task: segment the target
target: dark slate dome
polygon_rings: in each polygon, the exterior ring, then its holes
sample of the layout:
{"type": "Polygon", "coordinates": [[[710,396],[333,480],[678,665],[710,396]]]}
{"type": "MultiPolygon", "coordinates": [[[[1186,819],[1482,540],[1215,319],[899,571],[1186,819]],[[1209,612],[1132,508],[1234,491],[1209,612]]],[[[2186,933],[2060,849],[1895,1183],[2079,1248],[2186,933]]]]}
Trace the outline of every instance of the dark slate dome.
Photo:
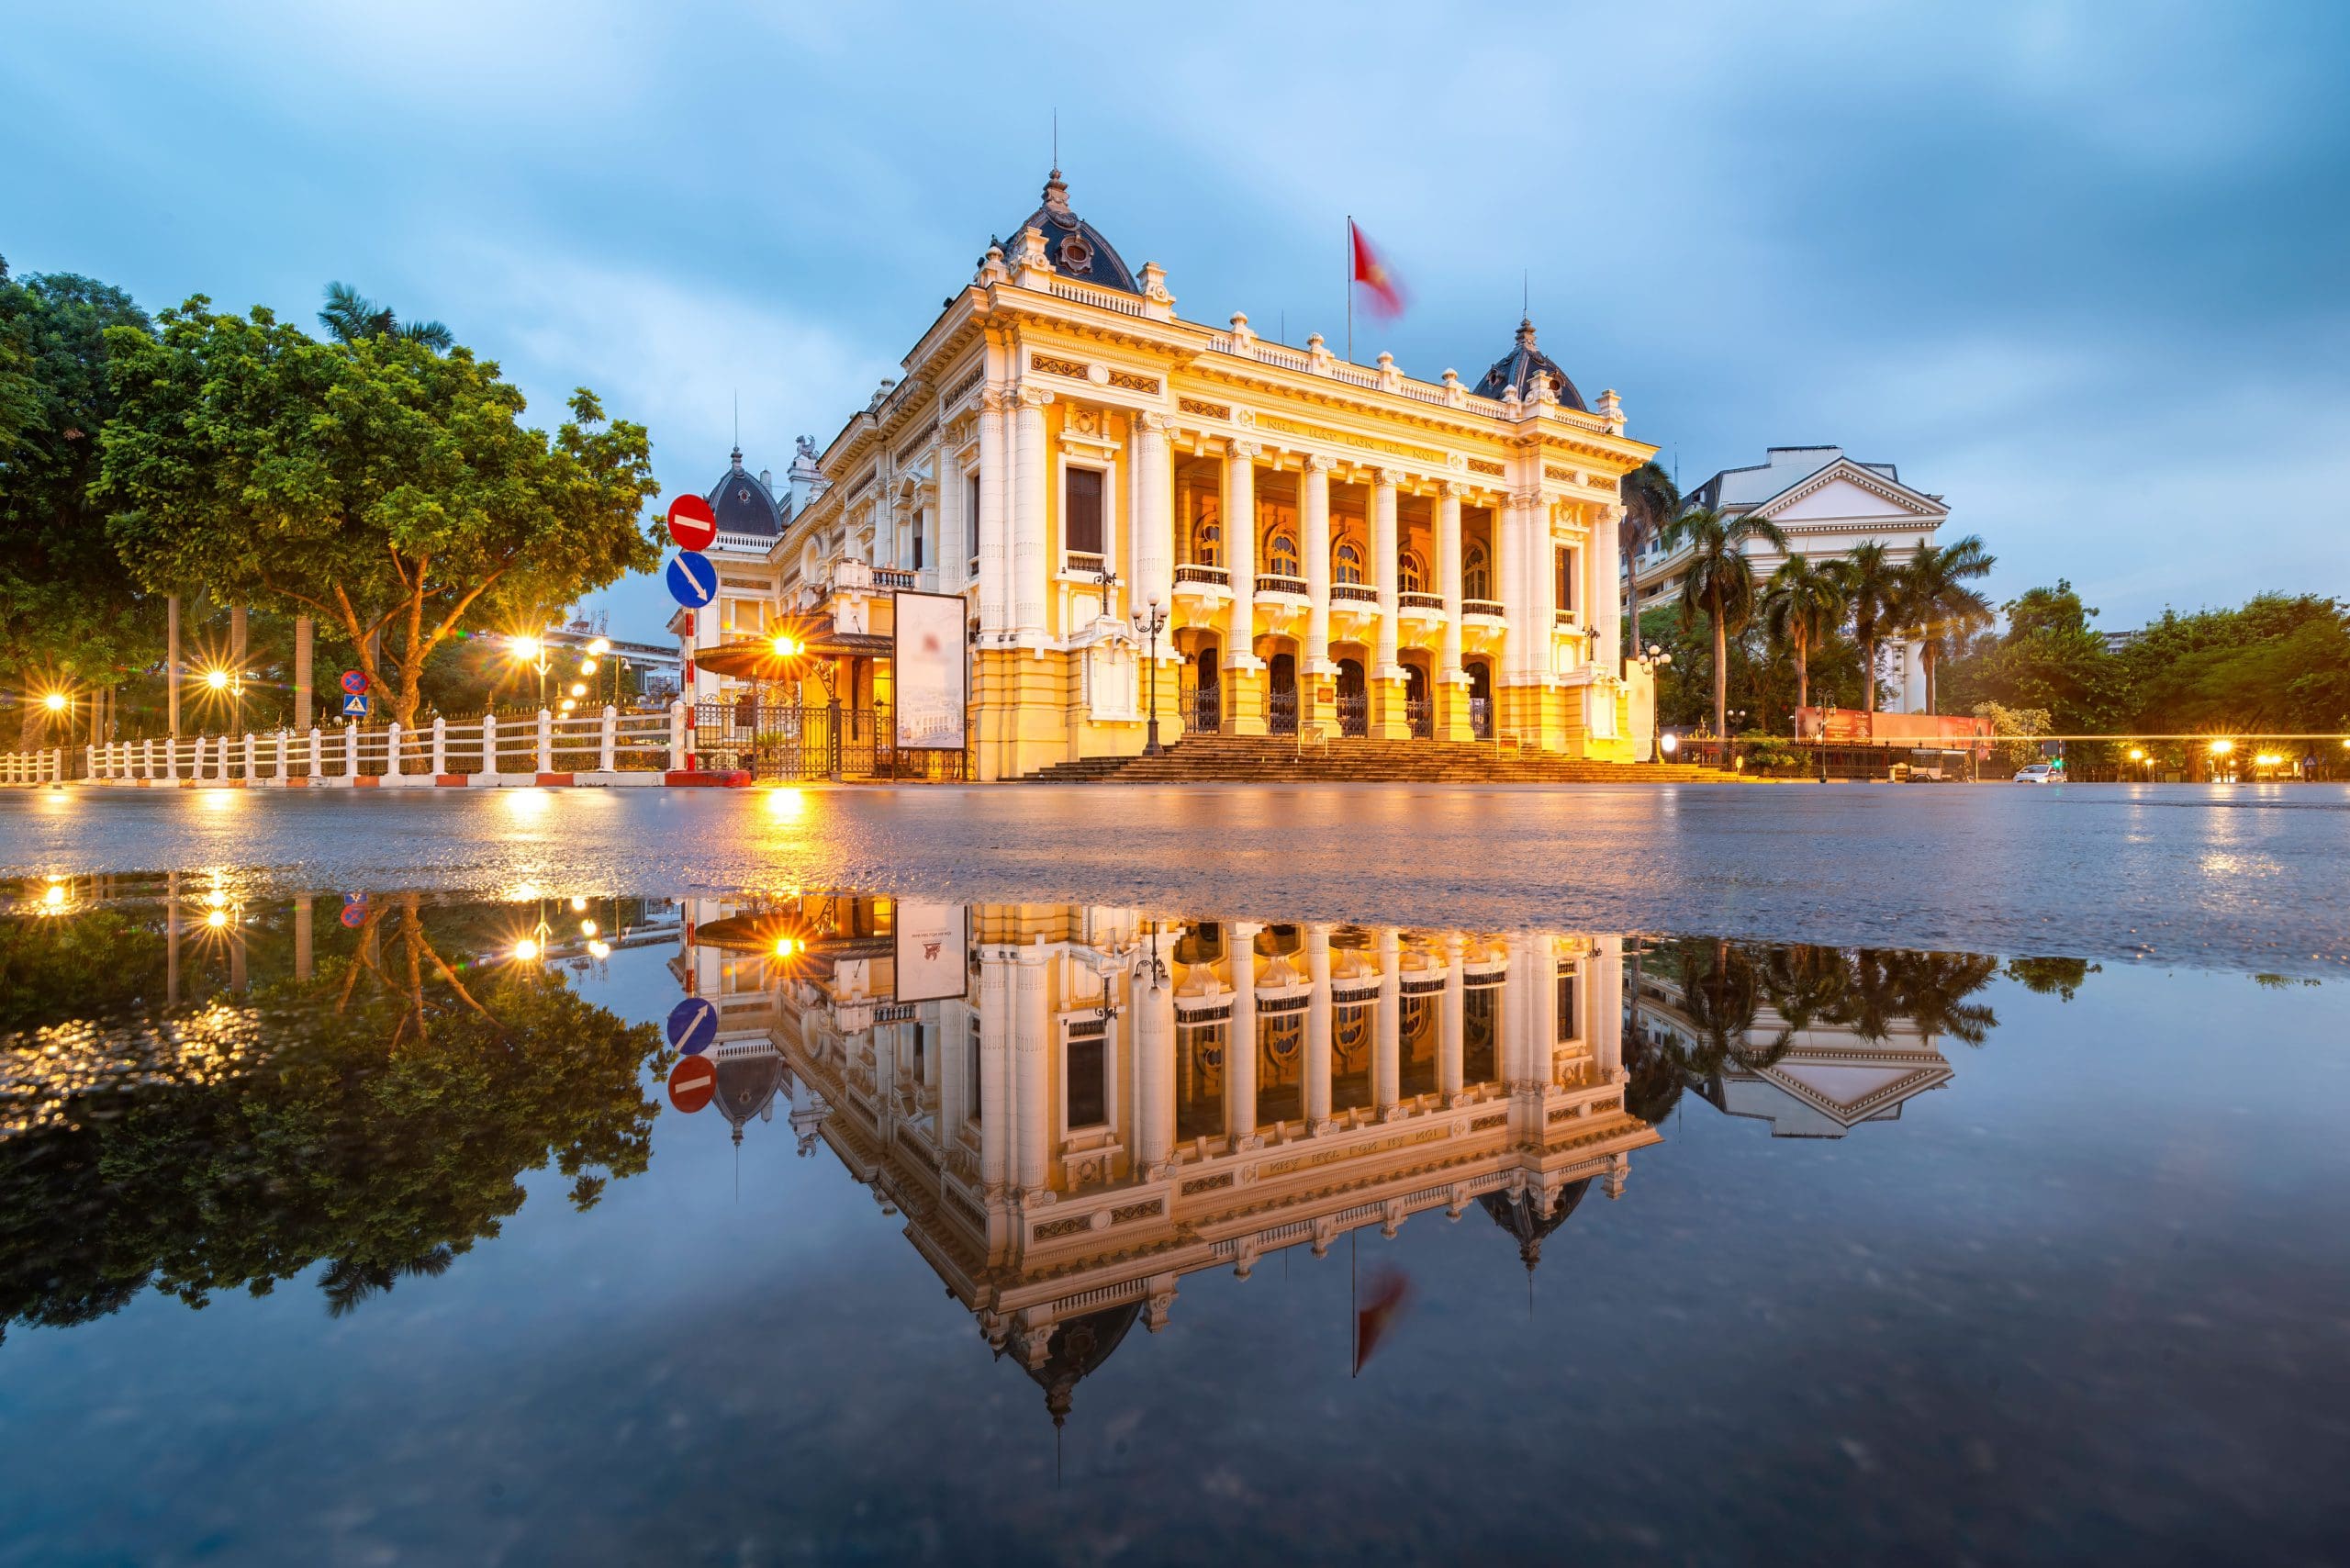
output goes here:
{"type": "Polygon", "coordinates": [[[1050,172],[1040,207],[1012,230],[1012,241],[996,241],[1009,254],[1021,230],[1032,226],[1043,231],[1046,255],[1055,272],[1073,279],[1138,295],[1142,291],[1136,277],[1106,239],[1070,209],[1061,172],[1057,168],[1050,172]]]}
{"type": "Polygon", "coordinates": [[[1135,1302],[1093,1312],[1064,1322],[1056,1328],[1045,1365],[1024,1371],[1046,1393],[1047,1408],[1057,1427],[1062,1425],[1072,1407],[1076,1384],[1104,1363],[1141,1314],[1142,1303],[1135,1302]]]}
{"type": "Polygon", "coordinates": [[[1475,395],[1501,399],[1508,388],[1516,386],[1521,398],[1532,397],[1532,378],[1537,369],[1549,373],[1561,405],[1588,413],[1588,407],[1570,377],[1536,346],[1536,331],[1529,319],[1522,319],[1512,351],[1490,368],[1472,390],[1475,395]]]}
{"type": "Polygon", "coordinates": [[[723,1118],[733,1126],[733,1141],[741,1144],[744,1126],[754,1118],[767,1119],[783,1080],[784,1063],[780,1055],[772,1050],[730,1055],[716,1063],[713,1098],[723,1118]]]}
{"type": "Polygon", "coordinates": [[[1566,1221],[1581,1202],[1591,1185],[1590,1177],[1561,1188],[1551,1214],[1547,1219],[1540,1215],[1530,1196],[1523,1193],[1493,1192],[1479,1196],[1478,1203],[1496,1224],[1518,1238],[1521,1260],[1530,1272],[1539,1263],[1542,1242],[1566,1221]]]}
{"type": "Polygon", "coordinates": [[[732,453],[731,467],[707,495],[721,532],[776,537],[783,532],[785,514],[766,483],[744,468],[742,452],[738,446],[732,453]]]}

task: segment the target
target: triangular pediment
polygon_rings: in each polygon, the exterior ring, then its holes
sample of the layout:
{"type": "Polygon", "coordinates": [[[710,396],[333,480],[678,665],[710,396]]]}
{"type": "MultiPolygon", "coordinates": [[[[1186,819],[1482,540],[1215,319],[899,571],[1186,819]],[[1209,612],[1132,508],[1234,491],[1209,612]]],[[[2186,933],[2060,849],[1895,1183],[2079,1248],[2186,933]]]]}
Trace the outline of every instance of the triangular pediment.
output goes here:
{"type": "Polygon", "coordinates": [[[1849,459],[1840,459],[1755,507],[1752,515],[1782,523],[1870,519],[1937,520],[1947,516],[1948,506],[1849,459]]]}

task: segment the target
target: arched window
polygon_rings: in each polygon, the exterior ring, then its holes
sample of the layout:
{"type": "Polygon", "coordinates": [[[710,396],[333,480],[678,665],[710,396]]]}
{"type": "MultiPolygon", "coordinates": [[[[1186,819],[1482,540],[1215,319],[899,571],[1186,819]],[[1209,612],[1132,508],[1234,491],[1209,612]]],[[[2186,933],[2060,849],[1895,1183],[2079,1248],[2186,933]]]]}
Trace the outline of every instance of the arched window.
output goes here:
{"type": "Polygon", "coordinates": [[[1481,543],[1472,542],[1465,548],[1462,579],[1463,598],[1477,599],[1491,599],[1490,573],[1486,550],[1481,543]]]}
{"type": "Polygon", "coordinates": [[[1298,547],[1295,534],[1284,529],[1274,532],[1268,540],[1266,554],[1266,570],[1270,575],[1292,577],[1300,577],[1298,547]]]}
{"type": "Polygon", "coordinates": [[[1416,552],[1406,551],[1400,555],[1398,566],[1400,591],[1409,593],[1426,592],[1427,577],[1425,567],[1421,559],[1416,552]]]}
{"type": "Polygon", "coordinates": [[[1203,515],[1195,524],[1193,538],[1193,564],[1209,566],[1223,566],[1224,562],[1221,521],[1211,510],[1203,515]]]}
{"type": "Polygon", "coordinates": [[[1337,545],[1334,555],[1334,580],[1340,584],[1360,584],[1362,580],[1362,550],[1351,540],[1343,540],[1337,545]]]}

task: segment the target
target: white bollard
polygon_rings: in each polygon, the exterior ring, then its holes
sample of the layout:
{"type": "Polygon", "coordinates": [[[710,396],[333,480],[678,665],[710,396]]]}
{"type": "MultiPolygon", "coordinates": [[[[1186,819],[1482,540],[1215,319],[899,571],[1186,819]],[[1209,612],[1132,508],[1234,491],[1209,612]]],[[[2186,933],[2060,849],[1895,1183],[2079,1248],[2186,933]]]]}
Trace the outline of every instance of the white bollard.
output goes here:
{"type": "Polygon", "coordinates": [[[480,726],[480,745],[481,749],[479,773],[493,779],[499,772],[498,751],[498,723],[494,713],[485,712],[480,726]]]}
{"type": "Polygon", "coordinates": [[[274,735],[274,779],[282,786],[287,779],[288,750],[288,738],[286,731],[281,727],[274,735]]]}
{"type": "Polygon", "coordinates": [[[685,700],[681,698],[672,701],[670,711],[669,770],[680,772],[686,770],[688,753],[687,709],[685,700]]]}
{"type": "Polygon", "coordinates": [[[402,727],[397,721],[393,721],[386,729],[386,778],[387,784],[397,780],[401,775],[401,747],[402,727]]]}
{"type": "Polygon", "coordinates": [[[248,731],[244,737],[244,752],[242,770],[242,778],[248,784],[252,783],[256,774],[257,741],[253,734],[248,731]]]}
{"type": "Polygon", "coordinates": [[[447,725],[445,715],[437,715],[433,721],[431,752],[432,772],[436,778],[447,773],[447,725]]]}
{"type": "Polygon", "coordinates": [[[538,713],[537,771],[543,774],[553,773],[554,769],[553,717],[551,711],[543,708],[538,713]]]}
{"type": "Polygon", "coordinates": [[[354,780],[359,777],[360,766],[360,747],[358,728],[355,723],[347,722],[345,727],[344,746],[344,778],[354,780]]]}
{"type": "Polygon", "coordinates": [[[609,703],[603,710],[601,723],[599,769],[608,774],[615,771],[617,767],[617,709],[609,703]]]}
{"type": "Polygon", "coordinates": [[[321,730],[314,724],[308,734],[308,758],[305,775],[307,778],[315,780],[323,776],[323,745],[321,730]]]}

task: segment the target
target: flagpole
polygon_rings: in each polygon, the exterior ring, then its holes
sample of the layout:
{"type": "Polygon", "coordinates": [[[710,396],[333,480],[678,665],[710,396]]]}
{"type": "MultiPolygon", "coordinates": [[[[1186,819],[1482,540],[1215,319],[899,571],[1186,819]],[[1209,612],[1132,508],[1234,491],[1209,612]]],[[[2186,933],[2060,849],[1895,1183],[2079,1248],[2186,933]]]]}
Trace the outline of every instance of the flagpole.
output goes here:
{"type": "Polygon", "coordinates": [[[1348,232],[1346,274],[1347,305],[1347,362],[1352,364],[1352,322],[1353,291],[1356,269],[1355,262],[1354,230],[1350,214],[1347,219],[1348,232]]]}

